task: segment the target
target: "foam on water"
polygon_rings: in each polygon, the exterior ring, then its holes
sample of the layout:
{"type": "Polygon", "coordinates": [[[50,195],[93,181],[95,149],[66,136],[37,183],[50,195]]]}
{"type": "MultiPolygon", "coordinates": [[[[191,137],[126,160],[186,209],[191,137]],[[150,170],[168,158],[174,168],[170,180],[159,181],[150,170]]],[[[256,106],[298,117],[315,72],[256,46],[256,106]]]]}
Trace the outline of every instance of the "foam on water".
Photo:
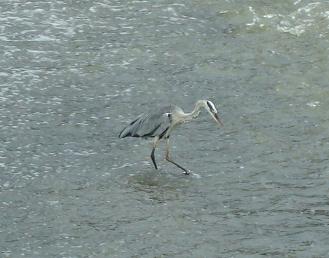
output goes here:
{"type": "Polygon", "coordinates": [[[191,172],[191,176],[194,178],[199,179],[201,178],[201,175],[197,174],[198,173],[191,172]]]}
{"type": "Polygon", "coordinates": [[[253,22],[245,24],[248,26],[262,27],[267,26],[275,27],[278,31],[291,34],[296,36],[300,36],[307,32],[312,32],[316,26],[317,28],[316,32],[325,32],[329,26],[329,4],[326,2],[317,2],[306,4],[308,5],[297,7],[302,3],[298,2],[295,2],[297,9],[289,14],[271,13],[267,13],[260,15],[254,8],[250,6],[249,10],[252,14],[253,18],[253,22]]]}

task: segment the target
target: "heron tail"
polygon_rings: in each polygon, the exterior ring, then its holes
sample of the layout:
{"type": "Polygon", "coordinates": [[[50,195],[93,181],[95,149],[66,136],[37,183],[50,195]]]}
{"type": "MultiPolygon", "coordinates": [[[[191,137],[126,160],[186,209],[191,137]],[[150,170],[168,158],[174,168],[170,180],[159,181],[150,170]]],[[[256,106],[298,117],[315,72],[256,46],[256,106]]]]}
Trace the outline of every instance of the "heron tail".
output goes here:
{"type": "Polygon", "coordinates": [[[140,116],[138,117],[122,130],[119,135],[119,138],[124,138],[129,136],[136,137],[137,137],[136,133],[135,133],[138,122],[140,120],[140,116]]]}
{"type": "Polygon", "coordinates": [[[132,135],[131,134],[131,133],[129,129],[129,125],[128,127],[124,128],[120,133],[118,137],[120,138],[124,138],[132,135]]]}

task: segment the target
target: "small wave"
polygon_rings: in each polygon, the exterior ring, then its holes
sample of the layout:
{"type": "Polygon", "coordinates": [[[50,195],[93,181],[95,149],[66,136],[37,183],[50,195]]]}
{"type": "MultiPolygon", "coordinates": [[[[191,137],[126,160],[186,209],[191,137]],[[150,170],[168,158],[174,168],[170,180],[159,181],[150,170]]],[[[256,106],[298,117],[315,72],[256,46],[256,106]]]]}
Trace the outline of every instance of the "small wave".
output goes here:
{"type": "Polygon", "coordinates": [[[58,40],[56,38],[45,35],[38,35],[37,37],[33,38],[34,39],[30,41],[54,41],[58,40]]]}
{"type": "MultiPolygon", "coordinates": [[[[307,32],[317,32],[320,36],[327,32],[329,25],[329,3],[314,2],[298,8],[294,11],[286,15],[278,13],[269,13],[261,15],[252,7],[250,5],[249,10],[253,16],[252,21],[246,24],[246,26],[251,27],[274,27],[278,32],[288,33],[292,35],[299,36],[307,32]]],[[[301,2],[295,2],[296,7],[301,2]]]]}
{"type": "Polygon", "coordinates": [[[196,173],[191,172],[191,175],[193,178],[200,179],[201,177],[202,176],[196,173]]]}

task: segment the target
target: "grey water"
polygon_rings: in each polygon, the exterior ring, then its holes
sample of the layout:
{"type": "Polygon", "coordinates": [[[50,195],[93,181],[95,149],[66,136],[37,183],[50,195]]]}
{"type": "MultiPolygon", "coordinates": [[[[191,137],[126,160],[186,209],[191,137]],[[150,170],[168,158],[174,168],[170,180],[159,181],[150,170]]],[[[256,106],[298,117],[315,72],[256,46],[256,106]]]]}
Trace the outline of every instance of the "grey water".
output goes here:
{"type": "Polygon", "coordinates": [[[34,1],[8,0],[0,3],[0,257],[254,257],[329,257],[329,74],[329,5],[328,1],[290,0],[267,1],[255,0],[182,0],[160,0],[34,1]],[[155,152],[160,170],[155,171],[149,158],[151,146],[149,141],[136,138],[117,139],[118,133],[137,115],[155,107],[172,103],[190,112],[198,99],[211,99],[216,105],[225,125],[220,130],[205,111],[194,122],[180,126],[171,136],[172,154],[176,161],[194,172],[187,177],[176,167],[164,160],[163,145],[155,152]]]}

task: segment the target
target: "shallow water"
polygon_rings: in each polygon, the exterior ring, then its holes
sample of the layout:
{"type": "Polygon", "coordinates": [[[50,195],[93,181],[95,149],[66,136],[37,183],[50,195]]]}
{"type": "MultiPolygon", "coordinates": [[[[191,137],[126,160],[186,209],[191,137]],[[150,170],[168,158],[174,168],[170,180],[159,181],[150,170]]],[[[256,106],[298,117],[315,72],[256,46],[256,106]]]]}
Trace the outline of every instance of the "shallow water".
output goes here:
{"type": "Polygon", "coordinates": [[[328,190],[329,162],[329,123],[328,52],[329,4],[325,1],[276,1],[270,4],[260,0],[240,1],[95,1],[24,1],[13,0],[0,2],[0,128],[1,132],[0,161],[0,257],[329,257],[329,203],[328,190]],[[192,170],[193,174],[188,177],[171,164],[164,161],[162,145],[155,153],[160,169],[155,172],[149,158],[151,144],[147,141],[133,138],[117,139],[118,132],[138,114],[155,106],[170,103],[178,104],[186,111],[192,110],[196,99],[210,98],[217,106],[226,126],[219,129],[204,111],[196,121],[178,128],[171,137],[173,156],[177,162],[192,170]]]}

